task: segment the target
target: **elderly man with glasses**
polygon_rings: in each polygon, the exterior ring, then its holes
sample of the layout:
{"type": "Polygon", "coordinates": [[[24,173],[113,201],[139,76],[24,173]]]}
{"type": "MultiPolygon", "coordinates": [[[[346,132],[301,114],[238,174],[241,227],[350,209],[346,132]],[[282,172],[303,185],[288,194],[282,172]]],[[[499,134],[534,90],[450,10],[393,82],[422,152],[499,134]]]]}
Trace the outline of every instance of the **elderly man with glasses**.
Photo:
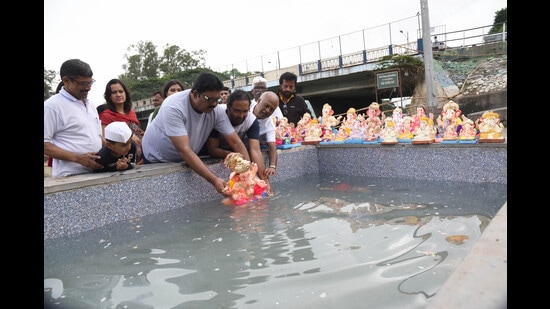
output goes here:
{"type": "Polygon", "coordinates": [[[70,59],[61,64],[60,75],[63,85],[59,92],[44,101],[44,155],[52,158],[52,177],[56,178],[80,174],[90,173],[94,170],[103,168],[103,166],[95,161],[100,157],[96,154],[104,143],[101,124],[96,107],[87,97],[93,83],[93,74],[90,65],[78,59],[70,59]]]}
{"type": "MultiPolygon", "coordinates": [[[[251,102],[251,105],[255,105],[258,101],[261,95],[268,90],[267,85],[267,80],[264,78],[260,76],[256,76],[252,81],[252,89],[251,91],[253,98],[251,102]]],[[[283,117],[283,113],[282,113],[280,108],[278,108],[273,112],[272,117],[272,118],[276,127],[279,123],[280,119],[284,118],[283,117]]]]}

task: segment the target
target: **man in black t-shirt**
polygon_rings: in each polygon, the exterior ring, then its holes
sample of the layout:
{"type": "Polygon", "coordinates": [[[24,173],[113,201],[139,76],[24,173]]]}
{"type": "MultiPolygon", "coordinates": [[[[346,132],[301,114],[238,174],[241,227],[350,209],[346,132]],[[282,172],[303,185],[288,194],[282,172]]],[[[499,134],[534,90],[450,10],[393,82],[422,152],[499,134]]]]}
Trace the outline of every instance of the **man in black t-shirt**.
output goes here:
{"type": "Polygon", "coordinates": [[[288,119],[289,124],[292,123],[296,126],[298,121],[301,119],[306,112],[312,114],[307,105],[303,97],[300,96],[295,93],[296,89],[297,77],[296,75],[290,72],[285,72],[280,76],[279,83],[279,90],[278,94],[279,98],[279,107],[282,112],[284,117],[288,119]]]}

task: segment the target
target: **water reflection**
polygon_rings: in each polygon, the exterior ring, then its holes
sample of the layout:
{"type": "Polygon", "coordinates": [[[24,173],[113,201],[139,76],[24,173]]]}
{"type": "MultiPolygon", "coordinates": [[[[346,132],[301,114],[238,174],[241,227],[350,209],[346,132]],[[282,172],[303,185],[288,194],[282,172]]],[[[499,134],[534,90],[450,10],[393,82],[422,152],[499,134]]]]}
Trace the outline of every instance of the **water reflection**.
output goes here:
{"type": "Polygon", "coordinates": [[[277,195],[242,207],[223,206],[220,199],[134,220],[114,224],[70,238],[45,241],[44,260],[44,302],[56,308],[259,308],[286,307],[353,308],[359,304],[363,307],[392,307],[423,308],[467,254],[490,220],[506,200],[506,186],[379,179],[373,178],[309,176],[275,185],[277,195]]]}

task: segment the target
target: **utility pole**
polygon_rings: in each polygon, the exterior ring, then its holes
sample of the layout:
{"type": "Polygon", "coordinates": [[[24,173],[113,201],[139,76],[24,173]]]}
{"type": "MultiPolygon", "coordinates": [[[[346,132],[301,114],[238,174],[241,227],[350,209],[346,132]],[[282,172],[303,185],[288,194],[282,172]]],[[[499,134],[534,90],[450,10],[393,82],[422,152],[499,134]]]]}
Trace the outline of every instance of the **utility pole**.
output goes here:
{"type": "Polygon", "coordinates": [[[406,38],[407,43],[409,43],[409,32],[407,31],[406,37],[403,30],[399,30],[401,34],[402,33],[406,38]]]}
{"type": "Polygon", "coordinates": [[[429,11],[428,6],[428,0],[420,0],[422,21],[423,52],[424,58],[425,73],[426,93],[427,99],[426,103],[426,107],[437,107],[437,95],[435,91],[435,80],[434,67],[432,47],[430,31],[429,11]]]}

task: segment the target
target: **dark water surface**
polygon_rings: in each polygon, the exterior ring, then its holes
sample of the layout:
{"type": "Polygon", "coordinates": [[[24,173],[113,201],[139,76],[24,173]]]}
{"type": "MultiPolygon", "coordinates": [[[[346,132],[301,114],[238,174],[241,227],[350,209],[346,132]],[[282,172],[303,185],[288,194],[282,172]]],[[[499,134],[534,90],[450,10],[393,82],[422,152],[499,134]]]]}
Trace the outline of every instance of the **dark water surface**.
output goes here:
{"type": "Polygon", "coordinates": [[[222,198],[132,220],[116,223],[71,237],[44,241],[44,301],[48,308],[337,308],[424,308],[472,247],[492,218],[507,200],[506,185],[321,175],[308,175],[303,177],[273,184],[276,195],[255,203],[237,207],[224,206],[221,202],[222,198]]]}

